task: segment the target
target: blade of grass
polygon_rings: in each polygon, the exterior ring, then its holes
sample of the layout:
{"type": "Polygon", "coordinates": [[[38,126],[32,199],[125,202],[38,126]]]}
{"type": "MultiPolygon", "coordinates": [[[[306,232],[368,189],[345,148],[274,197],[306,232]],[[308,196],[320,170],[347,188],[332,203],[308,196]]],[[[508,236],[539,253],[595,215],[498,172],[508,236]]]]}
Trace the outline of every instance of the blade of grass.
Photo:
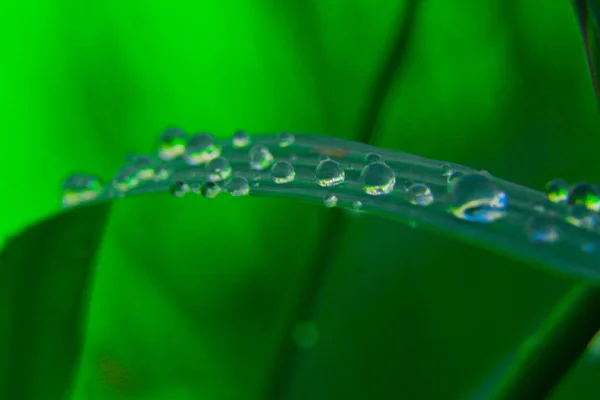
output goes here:
{"type": "Polygon", "coordinates": [[[72,380],[77,368],[82,348],[89,289],[93,278],[95,258],[100,245],[111,202],[73,209],[51,217],[28,228],[7,242],[0,255],[0,355],[0,398],[30,400],[66,399],[71,389],[72,380]]]}
{"type": "Polygon", "coordinates": [[[598,85],[598,71],[597,69],[600,64],[600,32],[599,28],[600,16],[600,0],[570,0],[578,20],[582,35],[591,78],[597,101],[600,105],[600,93],[598,85]]]}

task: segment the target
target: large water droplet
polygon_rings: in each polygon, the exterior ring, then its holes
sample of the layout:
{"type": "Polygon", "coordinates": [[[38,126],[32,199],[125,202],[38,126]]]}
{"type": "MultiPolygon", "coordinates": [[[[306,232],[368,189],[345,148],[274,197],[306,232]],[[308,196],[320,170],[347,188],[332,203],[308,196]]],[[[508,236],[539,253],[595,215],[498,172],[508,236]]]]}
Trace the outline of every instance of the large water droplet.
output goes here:
{"type": "Polygon", "coordinates": [[[337,196],[333,194],[328,194],[324,199],[324,203],[325,207],[330,208],[336,207],[338,203],[338,198],[337,196]]]}
{"type": "Polygon", "coordinates": [[[217,184],[215,182],[207,181],[202,184],[200,190],[200,194],[205,198],[213,198],[220,194],[222,190],[222,188],[217,184]]]}
{"type": "Polygon", "coordinates": [[[71,207],[94,199],[102,192],[103,184],[100,178],[94,175],[84,174],[75,174],[66,178],[61,189],[63,190],[62,203],[64,207],[71,207]]]}
{"type": "Polygon", "coordinates": [[[596,212],[600,211],[600,191],[596,185],[590,184],[585,182],[581,182],[574,185],[569,192],[568,197],[568,205],[582,205],[591,210],[596,212]]]}
{"type": "Polygon", "coordinates": [[[206,163],[220,156],[221,155],[222,147],[216,143],[212,135],[205,133],[197,133],[190,138],[186,147],[184,155],[186,162],[191,165],[206,163]]]}
{"type": "Polygon", "coordinates": [[[569,184],[565,180],[561,179],[553,179],[546,184],[545,189],[548,198],[551,202],[556,203],[562,203],[567,202],[568,198],[569,188],[569,184]]]}
{"type": "Polygon", "coordinates": [[[427,185],[420,183],[416,183],[411,185],[408,189],[408,198],[411,204],[419,206],[427,206],[433,203],[434,199],[433,194],[431,190],[427,185]]]}
{"type": "Polygon", "coordinates": [[[279,146],[283,148],[291,146],[295,141],[295,137],[292,133],[288,132],[284,132],[279,135],[279,146]]]}
{"type": "Polygon", "coordinates": [[[329,159],[324,160],[320,161],[315,170],[315,174],[317,182],[320,186],[327,187],[336,185],[343,182],[345,179],[345,172],[343,167],[337,162],[333,160],[329,159]]]}
{"type": "Polygon", "coordinates": [[[271,176],[274,182],[279,184],[283,184],[288,183],[294,180],[296,174],[293,166],[289,162],[281,161],[283,162],[278,162],[274,164],[271,170],[271,176]]]}
{"type": "Polygon", "coordinates": [[[472,222],[487,223],[495,221],[504,216],[507,210],[507,195],[493,180],[488,177],[478,174],[467,174],[452,180],[449,186],[450,209],[456,217],[472,222]]]}
{"type": "Polygon", "coordinates": [[[570,207],[566,220],[573,225],[586,229],[592,230],[596,228],[598,224],[598,218],[597,214],[592,211],[582,204],[577,204],[570,207]]]}
{"type": "Polygon", "coordinates": [[[218,157],[211,161],[207,165],[207,175],[209,180],[214,181],[220,181],[226,179],[231,175],[232,171],[231,165],[227,159],[223,157],[218,157]]]}
{"type": "Polygon", "coordinates": [[[364,159],[366,164],[369,164],[377,162],[384,162],[382,156],[376,153],[368,153],[365,155],[365,159],[364,159]]]}
{"type": "Polygon", "coordinates": [[[140,182],[138,174],[138,168],[133,165],[125,165],[117,172],[112,181],[112,186],[116,189],[121,192],[126,192],[137,186],[140,182]]]}
{"type": "Polygon", "coordinates": [[[261,145],[255,145],[250,149],[249,154],[249,164],[251,169],[258,170],[263,170],[269,167],[274,161],[273,156],[269,150],[265,146],[261,145]]]}
{"type": "Polygon", "coordinates": [[[234,177],[226,184],[226,189],[231,195],[235,197],[248,195],[250,190],[249,184],[246,178],[242,177],[234,177]]]}
{"type": "Polygon", "coordinates": [[[182,197],[191,191],[190,187],[185,181],[181,180],[177,180],[171,184],[170,187],[170,194],[175,197],[179,197],[178,198],[182,197]]]}
{"type": "Polygon", "coordinates": [[[529,241],[533,243],[551,243],[557,241],[559,238],[559,231],[552,219],[543,215],[533,215],[527,222],[526,227],[526,231],[529,241]]]}
{"type": "Polygon", "coordinates": [[[243,148],[249,145],[251,141],[250,135],[247,132],[243,131],[237,131],[233,136],[232,141],[233,147],[238,148],[243,148]]]}
{"type": "Polygon", "coordinates": [[[176,128],[172,128],[163,132],[159,137],[159,145],[158,154],[161,159],[166,160],[170,160],[182,155],[184,153],[189,137],[183,130],[176,128]]]}
{"type": "Polygon", "coordinates": [[[360,177],[361,185],[363,189],[367,194],[375,196],[378,195],[382,195],[390,193],[393,189],[396,181],[395,175],[391,167],[386,164],[377,162],[366,165],[362,170],[360,177]]]}

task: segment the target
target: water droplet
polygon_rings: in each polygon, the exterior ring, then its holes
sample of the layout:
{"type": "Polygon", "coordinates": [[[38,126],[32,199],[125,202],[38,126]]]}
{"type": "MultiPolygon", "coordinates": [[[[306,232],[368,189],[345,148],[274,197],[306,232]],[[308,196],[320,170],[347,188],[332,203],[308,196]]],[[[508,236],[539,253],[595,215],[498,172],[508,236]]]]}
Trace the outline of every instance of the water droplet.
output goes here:
{"type": "Polygon", "coordinates": [[[126,162],[135,166],[138,170],[138,178],[141,180],[151,180],[155,179],[157,164],[158,166],[158,160],[150,155],[129,155],[126,160],[126,162]]]}
{"type": "Polygon", "coordinates": [[[220,186],[214,182],[209,181],[202,183],[200,190],[200,194],[205,198],[213,198],[217,196],[222,190],[220,186]]]}
{"type": "Polygon", "coordinates": [[[364,160],[366,164],[377,163],[375,162],[383,163],[384,161],[381,155],[380,155],[376,153],[367,153],[365,156],[364,160]]]}
{"type": "Polygon", "coordinates": [[[62,187],[63,194],[62,199],[62,203],[64,207],[71,207],[96,198],[103,191],[103,184],[100,178],[94,175],[84,174],[75,174],[66,178],[62,187]]]}
{"type": "Polygon", "coordinates": [[[249,145],[251,141],[250,135],[247,132],[243,131],[239,131],[234,134],[232,139],[232,143],[235,148],[243,148],[249,145]]]}
{"type": "Polygon", "coordinates": [[[292,133],[286,132],[284,132],[279,135],[279,146],[283,148],[291,146],[295,141],[295,137],[292,133]]]}
{"type": "Polygon", "coordinates": [[[507,210],[507,195],[493,180],[488,177],[478,174],[467,174],[451,180],[449,189],[450,203],[450,209],[454,215],[458,218],[473,222],[487,223],[495,221],[504,216],[507,210]]]}
{"type": "Polygon", "coordinates": [[[464,176],[466,175],[463,172],[457,171],[452,170],[447,177],[447,183],[451,183],[455,180],[464,176]]]}
{"type": "Polygon", "coordinates": [[[338,202],[338,198],[337,196],[333,194],[328,194],[324,199],[324,203],[325,207],[330,208],[336,207],[338,202]]]}
{"type": "Polygon", "coordinates": [[[448,178],[450,178],[454,172],[454,170],[450,164],[444,164],[440,166],[440,169],[442,173],[442,176],[446,178],[448,182],[448,178]]]}
{"type": "Polygon", "coordinates": [[[327,187],[333,186],[343,182],[345,179],[345,172],[343,168],[339,163],[335,161],[330,159],[320,161],[315,170],[315,174],[317,182],[320,186],[327,187]]]}
{"type": "Polygon", "coordinates": [[[411,204],[419,206],[427,206],[433,203],[434,199],[433,193],[427,185],[420,183],[416,183],[411,185],[408,189],[408,198],[411,204]]]}
{"type": "Polygon", "coordinates": [[[255,145],[250,149],[249,154],[249,160],[250,168],[256,170],[263,170],[267,168],[272,164],[274,160],[272,155],[270,151],[265,146],[261,145],[255,145]]]}
{"type": "Polygon", "coordinates": [[[568,205],[582,205],[596,212],[600,211],[600,191],[597,186],[585,182],[581,182],[574,185],[569,192],[568,197],[568,205]]]}
{"type": "Polygon", "coordinates": [[[360,179],[363,190],[368,194],[374,196],[388,194],[393,190],[396,179],[393,170],[386,164],[377,162],[366,165],[362,170],[360,175],[360,179]]]}
{"type": "Polygon", "coordinates": [[[231,165],[227,159],[223,157],[218,157],[211,161],[207,165],[207,176],[210,181],[220,181],[226,179],[231,175],[232,171],[231,165]]]}
{"type": "Polygon", "coordinates": [[[294,328],[292,338],[296,346],[303,349],[310,349],[314,347],[318,341],[319,337],[319,334],[317,326],[314,322],[310,321],[304,321],[296,324],[294,328]]]}
{"type": "Polygon", "coordinates": [[[568,198],[569,188],[569,184],[565,180],[559,179],[553,179],[546,184],[545,189],[548,198],[551,202],[556,203],[562,203],[567,202],[568,198]]]}
{"type": "Polygon", "coordinates": [[[581,204],[577,204],[569,207],[569,212],[566,218],[567,222],[575,226],[591,230],[595,229],[598,224],[598,216],[592,210],[588,209],[585,205],[581,204]]]}
{"type": "Polygon", "coordinates": [[[170,187],[170,193],[172,196],[180,198],[190,192],[190,187],[185,181],[181,180],[177,180],[171,184],[170,187]]]}
{"type": "Polygon", "coordinates": [[[197,133],[190,138],[186,147],[184,155],[186,162],[190,165],[195,165],[209,162],[209,161],[213,160],[221,155],[222,147],[216,143],[212,135],[205,133],[197,133]]]}
{"type": "Polygon", "coordinates": [[[247,180],[243,177],[233,177],[227,184],[226,189],[231,195],[235,197],[248,195],[250,190],[249,184],[247,180]]]}
{"type": "Polygon", "coordinates": [[[193,182],[188,185],[191,193],[197,194],[197,195],[201,194],[202,184],[197,182],[193,182]]]}
{"type": "Polygon", "coordinates": [[[363,205],[361,201],[357,200],[352,203],[352,208],[355,210],[361,210],[363,205]]]}
{"type": "Polygon", "coordinates": [[[116,189],[121,192],[126,192],[131,189],[137,186],[140,182],[138,174],[138,170],[136,166],[132,165],[126,165],[120,169],[115,176],[112,181],[112,186],[116,189]]]}
{"type": "Polygon", "coordinates": [[[540,215],[534,215],[527,221],[526,228],[526,232],[531,243],[551,243],[557,241],[560,235],[558,230],[552,219],[546,216],[540,215]]]}
{"type": "Polygon", "coordinates": [[[271,169],[271,175],[274,182],[279,184],[283,184],[288,183],[294,180],[296,174],[293,166],[288,162],[283,161],[275,163],[271,169]]]}
{"type": "Polygon", "coordinates": [[[533,210],[539,213],[542,213],[546,211],[545,206],[541,204],[537,204],[533,206],[533,210]]]}
{"type": "Polygon", "coordinates": [[[180,156],[184,153],[189,137],[182,129],[176,128],[165,130],[159,137],[159,147],[158,154],[161,159],[166,160],[170,160],[180,156]]]}

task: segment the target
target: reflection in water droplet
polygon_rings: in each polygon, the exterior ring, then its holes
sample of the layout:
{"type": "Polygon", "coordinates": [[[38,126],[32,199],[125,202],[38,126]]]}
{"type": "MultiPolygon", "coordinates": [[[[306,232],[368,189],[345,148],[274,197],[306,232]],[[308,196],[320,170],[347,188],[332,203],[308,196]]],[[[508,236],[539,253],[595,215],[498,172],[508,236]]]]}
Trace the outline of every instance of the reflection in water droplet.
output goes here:
{"type": "Polygon", "coordinates": [[[363,205],[361,201],[357,200],[353,202],[352,207],[355,210],[361,210],[363,205]]]}
{"type": "Polygon", "coordinates": [[[184,154],[184,158],[189,165],[196,165],[209,162],[209,161],[213,160],[221,155],[222,147],[216,143],[212,135],[205,133],[197,133],[190,138],[186,147],[184,154]]]}
{"type": "Polygon", "coordinates": [[[461,177],[453,179],[449,185],[450,209],[454,215],[458,218],[473,222],[487,223],[495,221],[504,216],[507,210],[507,195],[493,180],[488,177],[478,174],[468,174],[461,177]]]}
{"type": "Polygon", "coordinates": [[[411,185],[408,189],[408,198],[411,204],[419,206],[427,206],[433,203],[434,199],[433,193],[427,185],[420,183],[416,183],[411,185]]]}
{"type": "Polygon", "coordinates": [[[283,184],[288,183],[294,180],[296,174],[293,166],[288,162],[283,161],[275,163],[271,169],[271,176],[274,182],[279,184],[283,184]]]}
{"type": "Polygon", "coordinates": [[[138,169],[138,178],[141,180],[151,180],[155,179],[157,164],[158,166],[158,160],[153,157],[149,155],[129,155],[126,160],[126,163],[133,165],[138,169]]]}
{"type": "Polygon", "coordinates": [[[202,183],[200,190],[200,194],[205,198],[213,198],[217,196],[222,190],[220,186],[214,182],[209,181],[202,183]]]}
{"type": "Polygon", "coordinates": [[[115,176],[112,181],[112,186],[119,191],[123,193],[128,191],[137,186],[140,181],[138,175],[138,170],[136,166],[132,165],[125,165],[119,170],[115,176]]]}
{"type": "Polygon", "coordinates": [[[319,332],[316,323],[309,321],[304,321],[296,324],[294,328],[292,338],[296,346],[303,349],[310,349],[314,347],[318,341],[319,337],[319,332]]]}
{"type": "Polygon", "coordinates": [[[103,184],[100,178],[94,175],[84,174],[73,174],[65,179],[62,188],[63,193],[62,198],[62,205],[65,207],[71,207],[96,198],[103,191],[103,184]]]}
{"type": "Polygon", "coordinates": [[[159,145],[158,154],[161,159],[166,160],[170,160],[180,156],[184,153],[186,145],[189,139],[187,134],[182,130],[178,128],[172,128],[163,132],[159,137],[159,145]]]}
{"type": "Polygon", "coordinates": [[[551,243],[557,241],[560,235],[558,230],[552,219],[543,215],[532,215],[526,223],[526,231],[529,241],[533,243],[551,243]]]}
{"type": "Polygon", "coordinates": [[[324,203],[325,207],[330,208],[336,207],[338,202],[338,198],[337,196],[333,194],[328,194],[324,199],[324,203]]]}
{"type": "Polygon", "coordinates": [[[394,172],[387,164],[376,162],[375,163],[369,164],[362,169],[360,177],[361,185],[363,189],[367,194],[375,196],[378,195],[382,195],[390,193],[393,189],[396,181],[394,172]]]}
{"type": "Polygon", "coordinates": [[[293,134],[289,132],[284,132],[279,135],[279,146],[283,148],[291,146],[295,142],[295,138],[293,134]]]}
{"type": "Polygon", "coordinates": [[[243,131],[239,131],[234,134],[232,141],[233,147],[238,148],[243,148],[249,145],[251,141],[250,135],[247,132],[243,131]]]}
{"type": "Polygon", "coordinates": [[[598,224],[598,216],[592,210],[588,209],[585,205],[581,204],[570,206],[568,215],[565,220],[571,224],[582,228],[591,230],[595,229],[598,224]]]}
{"type": "Polygon", "coordinates": [[[250,149],[249,154],[249,164],[251,169],[258,170],[263,170],[269,167],[273,162],[273,157],[269,150],[265,146],[261,145],[255,145],[250,149]]]}
{"type": "Polygon", "coordinates": [[[343,167],[336,161],[330,159],[326,159],[319,162],[315,170],[315,174],[317,181],[318,185],[325,187],[334,186],[341,183],[345,180],[345,172],[343,167]]]}
{"type": "Polygon", "coordinates": [[[231,175],[232,171],[231,165],[227,159],[223,157],[218,157],[211,161],[207,165],[207,175],[209,180],[215,182],[220,181],[226,179],[231,175]]]}
{"type": "Polygon", "coordinates": [[[231,195],[235,197],[248,195],[250,191],[249,183],[246,178],[240,177],[233,177],[227,184],[226,189],[231,195]]]}
{"type": "Polygon", "coordinates": [[[568,197],[568,205],[582,205],[591,210],[596,212],[600,211],[600,191],[596,185],[590,184],[585,182],[581,182],[574,185],[569,192],[568,197]]]}
{"type": "Polygon", "coordinates": [[[442,173],[442,176],[446,178],[447,180],[451,177],[454,172],[454,170],[451,165],[447,164],[444,164],[440,166],[440,169],[442,173]]]}
{"type": "Polygon", "coordinates": [[[384,162],[382,156],[376,153],[369,153],[365,156],[364,160],[366,164],[369,164],[377,162],[384,162]]]}
{"type": "Polygon", "coordinates": [[[449,184],[453,182],[455,180],[464,176],[466,175],[463,172],[457,171],[452,170],[447,177],[447,181],[449,184]]]}
{"type": "Polygon", "coordinates": [[[181,180],[177,180],[171,184],[170,187],[170,193],[172,196],[180,198],[190,192],[190,187],[185,181],[181,180]]]}
{"type": "Polygon", "coordinates": [[[551,202],[556,203],[562,203],[567,202],[568,198],[569,190],[569,184],[565,180],[561,179],[553,179],[546,184],[545,189],[548,198],[551,202]]]}

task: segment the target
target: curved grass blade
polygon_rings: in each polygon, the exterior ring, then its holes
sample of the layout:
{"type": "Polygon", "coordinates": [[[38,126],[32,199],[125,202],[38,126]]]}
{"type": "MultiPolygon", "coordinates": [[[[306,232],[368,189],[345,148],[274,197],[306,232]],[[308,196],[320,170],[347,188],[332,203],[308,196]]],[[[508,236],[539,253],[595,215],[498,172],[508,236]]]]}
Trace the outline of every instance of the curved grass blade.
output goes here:
{"type": "Polygon", "coordinates": [[[73,209],[51,217],[32,226],[7,242],[0,255],[0,355],[0,398],[30,400],[66,399],[71,389],[71,384],[77,368],[82,347],[89,288],[93,277],[95,258],[100,244],[111,203],[105,203],[73,209]]]}
{"type": "Polygon", "coordinates": [[[598,85],[598,68],[600,64],[600,1],[596,0],[571,0],[572,5],[580,26],[589,68],[593,86],[597,101],[600,102],[600,93],[598,85]]]}

